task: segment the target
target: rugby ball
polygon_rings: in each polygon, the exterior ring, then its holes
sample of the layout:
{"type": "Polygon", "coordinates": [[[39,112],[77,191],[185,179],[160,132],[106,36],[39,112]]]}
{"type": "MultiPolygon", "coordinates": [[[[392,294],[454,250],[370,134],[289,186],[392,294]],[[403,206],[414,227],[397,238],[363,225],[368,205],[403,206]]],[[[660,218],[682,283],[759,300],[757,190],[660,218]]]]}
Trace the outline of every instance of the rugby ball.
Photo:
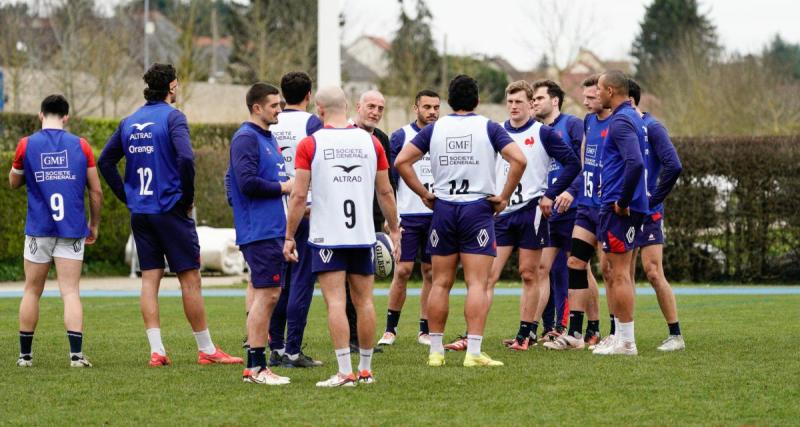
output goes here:
{"type": "Polygon", "coordinates": [[[389,236],[379,231],[376,235],[376,243],[374,249],[374,259],[375,275],[382,280],[393,276],[394,262],[392,255],[393,246],[389,236]]]}

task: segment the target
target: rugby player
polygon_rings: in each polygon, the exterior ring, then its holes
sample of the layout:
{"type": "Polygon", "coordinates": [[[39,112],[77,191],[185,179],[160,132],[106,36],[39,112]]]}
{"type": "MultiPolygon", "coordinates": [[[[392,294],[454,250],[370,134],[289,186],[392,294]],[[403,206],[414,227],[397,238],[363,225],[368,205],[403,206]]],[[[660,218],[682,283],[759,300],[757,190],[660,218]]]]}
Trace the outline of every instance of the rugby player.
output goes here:
{"type": "MultiPolygon", "coordinates": [[[[542,256],[542,251],[549,243],[549,230],[547,218],[551,213],[555,197],[566,190],[580,170],[580,164],[570,145],[559,136],[554,129],[535,120],[531,113],[534,90],[528,82],[520,80],[512,83],[506,88],[506,107],[510,117],[504,124],[505,129],[527,158],[527,166],[506,208],[495,219],[495,230],[497,245],[497,256],[493,262],[487,295],[491,303],[494,288],[506,263],[514,249],[518,248],[518,267],[523,285],[520,301],[520,325],[515,338],[504,342],[510,349],[523,351],[536,344],[536,331],[539,320],[534,317],[539,301],[539,292],[542,287],[537,281],[537,273],[542,256]],[[553,160],[564,166],[561,176],[552,181],[547,180],[549,167],[553,160]]],[[[497,177],[496,192],[500,193],[505,185],[510,163],[498,157],[496,169],[497,177]]],[[[550,283],[543,283],[546,288],[550,283]]]]}
{"type": "Polygon", "coordinates": [[[449,309],[449,292],[453,285],[459,260],[463,266],[467,291],[465,314],[468,334],[467,353],[463,363],[465,367],[484,366],[503,366],[502,362],[493,359],[481,350],[484,329],[489,307],[487,295],[488,279],[496,252],[494,230],[494,215],[505,210],[509,199],[518,184],[527,163],[524,154],[500,125],[474,113],[479,101],[477,82],[469,76],[459,75],[449,82],[448,101],[454,113],[438,120],[418,133],[410,143],[404,145],[395,162],[395,166],[403,180],[433,212],[431,228],[428,243],[432,257],[433,284],[428,300],[428,312],[431,341],[428,366],[443,366],[445,362],[442,338],[449,309]],[[426,154],[430,153],[434,185],[432,191],[424,188],[412,166],[426,154]],[[510,163],[506,186],[500,194],[496,194],[495,177],[496,158],[498,152],[510,163]]]}
{"type": "MultiPolygon", "coordinates": [[[[569,328],[568,332],[545,344],[545,348],[557,350],[582,349],[587,345],[591,348],[599,342],[599,323],[597,310],[598,290],[589,263],[598,245],[598,234],[600,202],[600,186],[601,156],[604,140],[608,132],[608,124],[611,110],[603,108],[597,96],[597,82],[599,75],[594,75],[585,79],[582,83],[585,107],[589,113],[584,119],[585,129],[585,139],[582,149],[583,161],[582,183],[577,200],[578,205],[575,224],[572,234],[572,251],[568,260],[570,315],[569,328]],[[586,333],[582,340],[584,312],[589,312],[589,319],[586,333]]],[[[598,253],[601,265],[605,264],[602,249],[598,253]]],[[[612,328],[611,335],[615,334],[612,328]]],[[[613,329],[613,316],[611,323],[613,329]]]]}
{"type": "Polygon", "coordinates": [[[371,209],[376,189],[379,204],[387,220],[396,261],[400,254],[400,231],[393,192],[388,175],[388,161],[380,143],[370,134],[349,124],[346,115],[346,101],[344,93],[340,87],[326,87],[320,89],[315,96],[317,112],[326,126],[300,142],[297,148],[295,164],[295,182],[289,203],[288,220],[283,253],[288,261],[297,262],[295,237],[298,224],[305,213],[308,190],[312,179],[314,183],[314,200],[311,209],[308,243],[312,246],[312,272],[317,274],[328,310],[328,323],[337,359],[338,371],[328,379],[317,383],[318,387],[353,386],[357,383],[374,383],[371,364],[375,330],[375,314],[372,295],[374,278],[374,256],[375,235],[371,209]],[[353,372],[348,341],[345,280],[350,283],[351,296],[358,316],[358,331],[360,359],[357,378],[353,372]]]}
{"type": "MultiPolygon", "coordinates": [[[[298,262],[289,264],[283,290],[270,320],[270,365],[302,368],[319,366],[323,363],[304,354],[302,350],[303,337],[312,300],[316,277],[311,271],[311,248],[306,244],[309,228],[308,209],[305,216],[301,220],[298,226],[296,238],[298,255],[298,262]]],[[[286,105],[278,115],[278,123],[270,126],[270,131],[277,142],[285,161],[286,172],[289,177],[294,177],[294,165],[297,145],[304,138],[322,128],[322,123],[317,116],[306,111],[311,100],[312,81],[305,72],[291,72],[284,75],[281,80],[281,89],[286,105]]],[[[308,205],[312,204],[312,195],[309,191],[308,205]]]]}
{"type": "Polygon", "coordinates": [[[668,327],[668,336],[656,349],[665,352],[685,349],[685,344],[679,324],[675,297],[664,273],[663,262],[664,230],[663,232],[664,212],[663,202],[671,191],[682,171],[682,165],[665,127],[649,113],[641,111],[638,106],[641,99],[641,89],[637,82],[630,80],[630,95],[633,106],[641,116],[647,128],[647,145],[644,158],[649,208],[644,218],[643,224],[636,238],[631,277],[635,277],[636,252],[641,252],[642,265],[648,280],[655,291],[660,308],[668,327]]]}
{"type": "MultiPolygon", "coordinates": [[[[402,257],[395,267],[393,279],[390,287],[386,328],[382,338],[378,341],[378,345],[393,345],[397,336],[397,327],[406,297],[406,286],[414,268],[415,262],[419,257],[423,282],[420,297],[420,315],[417,341],[424,345],[430,345],[430,341],[427,314],[427,300],[432,283],[431,270],[431,258],[426,244],[431,222],[432,212],[421,200],[397,175],[397,170],[392,166],[390,170],[397,184],[397,201],[402,233],[402,257]]],[[[391,151],[390,164],[397,157],[403,146],[411,141],[421,129],[438,120],[441,101],[438,94],[430,90],[422,90],[416,94],[413,110],[416,120],[392,133],[390,140],[391,151]]],[[[426,189],[430,189],[433,183],[431,172],[430,155],[426,155],[412,166],[415,173],[426,189]]]]}
{"type": "Polygon", "coordinates": [[[631,273],[631,265],[636,234],[649,207],[646,191],[643,154],[646,142],[646,129],[643,121],[629,101],[629,78],[619,71],[610,71],[601,75],[598,81],[598,96],[603,107],[612,109],[601,158],[601,205],[599,219],[599,239],[605,252],[609,270],[607,289],[610,311],[615,315],[616,329],[615,338],[607,340],[604,346],[599,345],[593,350],[594,354],[634,356],[638,354],[635,341],[634,320],[635,291],[631,273]]]}
{"type": "Polygon", "coordinates": [[[241,125],[231,140],[229,165],[230,189],[236,234],[236,241],[250,269],[250,285],[252,289],[252,299],[247,319],[248,344],[247,351],[247,365],[242,377],[245,382],[272,385],[288,384],[290,379],[273,374],[267,367],[265,351],[270,318],[280,295],[286,267],[282,251],[285,232],[285,217],[283,196],[291,192],[291,182],[288,178],[283,157],[277,142],[270,131],[270,126],[276,124],[280,108],[280,94],[276,87],[262,83],[255,83],[246,93],[246,102],[250,115],[249,120],[241,125]]]}
{"type": "MultiPolygon", "coordinates": [[[[556,201],[556,208],[548,219],[550,236],[547,249],[543,251],[545,263],[543,267],[550,263],[550,273],[549,284],[540,297],[540,305],[544,326],[542,341],[552,340],[563,332],[567,310],[568,284],[566,261],[571,248],[571,233],[574,225],[576,208],[571,202],[580,191],[577,179],[574,183],[568,183],[570,189],[559,194],[556,201]]],[[[583,121],[572,115],[561,112],[565,96],[563,89],[553,80],[540,80],[533,83],[534,94],[533,99],[533,111],[537,119],[554,128],[556,132],[574,151],[576,157],[580,158],[580,149],[583,138],[583,121]]],[[[551,162],[548,174],[548,182],[552,183],[561,175],[563,166],[555,159],[551,162]]]]}
{"type": "Polygon", "coordinates": [[[83,354],[83,311],[79,293],[79,284],[84,255],[84,246],[96,243],[102,204],[102,192],[92,150],[87,141],[64,130],[69,117],[69,103],[62,95],[51,95],[43,99],[38,117],[42,124],[41,130],[20,140],[17,146],[9,176],[10,187],[15,189],[25,185],[27,192],[27,208],[23,257],[25,285],[19,311],[19,331],[20,353],[16,366],[29,367],[33,366],[32,343],[39,316],[39,303],[51,264],[55,264],[59,288],[64,306],[64,322],[70,347],[69,358],[71,367],[83,368],[93,366],[83,354]],[[87,188],[89,195],[90,219],[87,225],[84,203],[84,195],[87,188]]]}
{"type": "Polygon", "coordinates": [[[200,251],[195,222],[191,216],[194,205],[194,164],[188,125],[184,114],[170,105],[177,100],[178,84],[176,70],[172,65],[155,63],[149,68],[143,77],[147,86],[143,92],[147,103],[122,121],[107,142],[98,161],[99,170],[117,198],[128,206],[131,213],[131,226],[142,273],[142,287],[140,305],[150,347],[150,366],[166,366],[171,364],[163,344],[161,335],[158,300],[158,290],[165,271],[165,256],[171,271],[177,274],[181,288],[184,311],[193,331],[197,346],[199,364],[241,364],[244,360],[229,355],[214,345],[207,324],[203,298],[201,292],[200,251]],[[126,160],[124,182],[116,167],[123,156],[126,160]]]}

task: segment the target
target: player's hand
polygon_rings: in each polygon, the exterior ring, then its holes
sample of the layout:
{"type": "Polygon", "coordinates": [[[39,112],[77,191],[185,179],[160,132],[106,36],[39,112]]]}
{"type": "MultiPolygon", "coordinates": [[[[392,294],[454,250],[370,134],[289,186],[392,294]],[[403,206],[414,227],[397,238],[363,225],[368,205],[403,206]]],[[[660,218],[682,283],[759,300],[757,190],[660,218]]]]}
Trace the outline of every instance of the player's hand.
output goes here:
{"type": "Polygon", "coordinates": [[[570,207],[575,198],[569,193],[570,192],[565,191],[556,197],[554,207],[558,213],[563,213],[567,211],[570,207]]]}
{"type": "Polygon", "coordinates": [[[394,232],[389,231],[389,235],[392,242],[393,248],[392,252],[393,258],[395,262],[400,262],[401,252],[401,228],[398,227],[394,232]]]}
{"type": "Polygon", "coordinates": [[[545,196],[540,197],[539,205],[540,209],[544,218],[550,218],[554,204],[553,200],[545,196]]]}
{"type": "Polygon", "coordinates": [[[189,218],[193,219],[193,211],[195,206],[193,202],[188,206],[186,213],[186,216],[189,218]]]}
{"type": "Polygon", "coordinates": [[[422,199],[423,204],[427,207],[432,210],[434,207],[435,202],[436,198],[434,194],[428,191],[422,199]]]}
{"type": "Polygon", "coordinates": [[[294,239],[290,239],[286,238],[284,243],[283,252],[285,258],[287,262],[298,262],[298,254],[296,248],[296,243],[294,239]]]}
{"type": "Polygon", "coordinates": [[[309,217],[310,219],[311,208],[310,206],[306,206],[304,213],[304,218],[308,219],[309,217]]]}
{"type": "Polygon", "coordinates": [[[503,211],[508,205],[508,200],[504,199],[498,195],[494,195],[485,199],[490,202],[492,205],[495,215],[503,211]]]}
{"type": "Polygon", "coordinates": [[[84,243],[87,245],[91,245],[95,243],[97,241],[98,231],[99,228],[98,225],[93,225],[89,225],[90,234],[91,235],[87,236],[84,243]]]}
{"type": "Polygon", "coordinates": [[[615,202],[613,206],[614,206],[614,213],[619,216],[630,216],[630,209],[629,207],[625,208],[624,209],[619,206],[617,202],[615,202]]]}
{"type": "Polygon", "coordinates": [[[292,190],[294,183],[294,178],[291,178],[288,180],[280,183],[281,189],[281,193],[284,194],[290,194],[292,190]]]}

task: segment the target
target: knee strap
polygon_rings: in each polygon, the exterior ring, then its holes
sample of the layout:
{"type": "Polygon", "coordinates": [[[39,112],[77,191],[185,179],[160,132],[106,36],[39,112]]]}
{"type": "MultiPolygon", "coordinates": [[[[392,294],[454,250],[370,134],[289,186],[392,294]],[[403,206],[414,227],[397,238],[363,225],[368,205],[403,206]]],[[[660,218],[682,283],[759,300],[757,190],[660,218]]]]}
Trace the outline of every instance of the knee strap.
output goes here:
{"type": "Polygon", "coordinates": [[[587,263],[589,262],[594,254],[595,250],[594,246],[580,239],[572,238],[572,246],[571,255],[584,262],[587,263]]]}
{"type": "Polygon", "coordinates": [[[589,285],[588,280],[588,274],[587,270],[581,270],[569,268],[569,289],[574,289],[578,290],[583,289],[587,289],[589,285]]]}

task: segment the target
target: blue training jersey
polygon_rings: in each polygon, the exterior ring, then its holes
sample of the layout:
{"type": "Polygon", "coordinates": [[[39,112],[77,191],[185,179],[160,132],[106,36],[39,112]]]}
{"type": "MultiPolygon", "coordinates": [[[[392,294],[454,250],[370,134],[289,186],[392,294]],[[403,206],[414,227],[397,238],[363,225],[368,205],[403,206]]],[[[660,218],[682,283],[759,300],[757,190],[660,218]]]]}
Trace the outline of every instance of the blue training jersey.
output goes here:
{"type": "Polygon", "coordinates": [[[170,136],[168,118],[175,109],[167,103],[147,103],[121,122],[119,131],[126,161],[124,188],[128,207],[132,213],[155,214],[169,212],[182,197],[180,177],[176,157],[176,151],[170,136]]]}
{"type": "Polygon", "coordinates": [[[647,141],[647,131],[643,121],[635,109],[631,106],[630,102],[624,102],[615,109],[609,121],[608,132],[602,152],[601,195],[601,204],[605,207],[617,202],[623,207],[629,207],[633,211],[644,213],[649,212],[649,203],[646,192],[643,155],[647,141]]]}
{"type": "MultiPolygon", "coordinates": [[[[572,115],[566,114],[560,114],[552,124],[550,125],[556,132],[573,150],[577,158],[580,158],[580,148],[583,137],[583,123],[581,119],[572,115]]],[[[548,184],[554,184],[561,174],[564,166],[554,158],[550,164],[548,171],[548,184]]],[[[566,212],[560,214],[554,209],[549,221],[574,220],[577,205],[573,204],[566,212]]]]}
{"type": "Polygon", "coordinates": [[[277,142],[270,132],[266,131],[252,123],[246,122],[237,131],[232,138],[229,168],[227,176],[230,181],[230,193],[234,216],[234,223],[236,231],[236,245],[242,245],[256,241],[280,237],[284,237],[286,228],[285,200],[281,193],[279,183],[288,180],[285,161],[277,142]]]}
{"type": "Polygon", "coordinates": [[[604,141],[608,132],[609,118],[600,120],[595,113],[587,115],[584,120],[585,126],[585,145],[583,161],[583,180],[584,184],[578,196],[578,206],[599,208],[601,205],[600,197],[602,162],[602,154],[604,141]]]}
{"type": "Polygon", "coordinates": [[[89,235],[85,212],[84,197],[87,180],[87,167],[94,167],[93,156],[87,142],[68,132],[58,129],[44,129],[22,140],[18,149],[21,165],[15,161],[15,170],[21,166],[26,180],[28,206],[25,229],[26,235],[37,237],[82,238],[89,235]]]}

